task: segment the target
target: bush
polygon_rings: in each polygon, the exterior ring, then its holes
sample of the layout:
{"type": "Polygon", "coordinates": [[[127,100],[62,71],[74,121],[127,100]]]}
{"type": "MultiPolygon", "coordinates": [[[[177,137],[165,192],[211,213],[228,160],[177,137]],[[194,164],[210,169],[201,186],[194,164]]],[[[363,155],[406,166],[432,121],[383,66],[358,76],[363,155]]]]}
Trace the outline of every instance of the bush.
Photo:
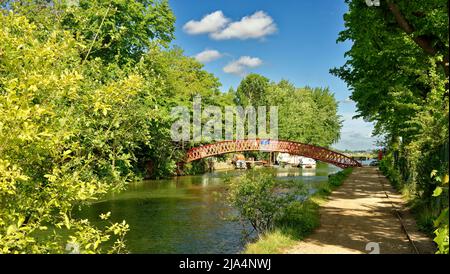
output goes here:
{"type": "MultiPolygon", "coordinates": [[[[436,237],[434,239],[435,243],[438,245],[438,249],[437,254],[449,254],[449,208],[447,202],[447,207],[443,209],[437,218],[433,223],[435,228],[434,233],[436,237]]],[[[437,176],[436,173],[438,171],[433,171],[431,176],[438,185],[433,193],[433,197],[438,199],[442,196],[446,197],[446,201],[448,202],[448,188],[449,178],[448,174],[443,176],[437,176]]]]}
{"type": "Polygon", "coordinates": [[[301,196],[306,194],[303,185],[297,183],[292,181],[277,181],[270,171],[264,170],[258,170],[247,173],[241,180],[235,180],[231,182],[229,186],[228,199],[229,203],[239,212],[239,217],[250,222],[254,229],[259,234],[272,230],[276,222],[282,218],[288,210],[301,196]]]}
{"type": "Polygon", "coordinates": [[[394,188],[400,191],[402,188],[404,184],[402,180],[402,177],[399,171],[393,168],[392,163],[393,160],[391,155],[388,155],[380,161],[379,169],[388,179],[391,183],[394,188]]]}

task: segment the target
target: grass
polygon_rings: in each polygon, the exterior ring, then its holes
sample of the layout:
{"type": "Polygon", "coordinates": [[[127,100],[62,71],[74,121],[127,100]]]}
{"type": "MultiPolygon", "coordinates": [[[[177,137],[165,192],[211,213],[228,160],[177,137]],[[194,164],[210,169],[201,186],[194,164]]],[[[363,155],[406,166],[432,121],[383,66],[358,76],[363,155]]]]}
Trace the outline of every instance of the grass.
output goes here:
{"type": "Polygon", "coordinates": [[[333,190],[340,186],[344,181],[352,172],[352,168],[348,168],[330,176],[328,182],[320,186],[315,193],[303,202],[295,202],[287,209],[283,217],[277,221],[275,229],[262,235],[254,242],[247,244],[243,253],[248,254],[279,254],[292,247],[311,233],[320,225],[320,218],[319,209],[322,204],[326,202],[327,198],[333,190]]]}
{"type": "Polygon", "coordinates": [[[281,252],[279,251],[286,247],[293,246],[297,241],[296,239],[287,233],[279,229],[275,229],[275,230],[262,236],[254,243],[247,244],[244,253],[247,254],[276,254],[281,252]]]}

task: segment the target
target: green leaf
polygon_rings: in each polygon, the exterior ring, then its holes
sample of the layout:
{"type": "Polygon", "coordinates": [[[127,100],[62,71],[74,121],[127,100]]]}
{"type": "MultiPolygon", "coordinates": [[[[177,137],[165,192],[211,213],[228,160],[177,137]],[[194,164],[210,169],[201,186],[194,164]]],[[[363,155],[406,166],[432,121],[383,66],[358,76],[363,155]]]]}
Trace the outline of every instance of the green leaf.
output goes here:
{"type": "Polygon", "coordinates": [[[435,227],[437,227],[441,225],[442,224],[447,224],[448,226],[449,218],[449,209],[448,207],[442,211],[437,219],[433,222],[435,227]]]}
{"type": "Polygon", "coordinates": [[[437,170],[433,170],[431,173],[430,177],[432,178],[435,177],[438,171],[437,170]]]}
{"type": "Polygon", "coordinates": [[[449,176],[447,173],[444,177],[443,175],[442,184],[444,185],[449,183],[449,176]]]}
{"type": "Polygon", "coordinates": [[[65,213],[64,215],[64,222],[65,226],[69,229],[71,228],[71,226],[69,218],[65,213]]]}
{"type": "Polygon", "coordinates": [[[25,220],[25,216],[19,216],[17,224],[17,227],[21,227],[23,223],[25,220]]]}
{"type": "Polygon", "coordinates": [[[440,187],[436,187],[436,189],[434,191],[432,196],[435,197],[440,196],[442,192],[442,188],[440,187]]]}
{"type": "Polygon", "coordinates": [[[12,225],[8,226],[8,227],[6,231],[6,234],[9,235],[15,232],[17,229],[16,225],[12,225]]]}

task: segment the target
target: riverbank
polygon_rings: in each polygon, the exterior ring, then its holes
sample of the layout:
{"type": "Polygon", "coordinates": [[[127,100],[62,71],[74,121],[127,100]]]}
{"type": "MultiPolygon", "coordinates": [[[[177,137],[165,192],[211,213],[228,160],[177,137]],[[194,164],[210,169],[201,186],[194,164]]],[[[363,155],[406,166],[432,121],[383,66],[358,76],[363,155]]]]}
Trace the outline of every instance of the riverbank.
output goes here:
{"type": "Polygon", "coordinates": [[[326,203],[321,206],[320,213],[320,227],[303,241],[298,243],[294,247],[286,249],[285,253],[303,254],[360,253],[378,252],[383,254],[402,253],[434,253],[435,249],[432,240],[418,230],[417,226],[409,213],[401,196],[391,186],[387,180],[376,168],[364,167],[355,170],[340,188],[331,195],[326,203]]]}
{"type": "Polygon", "coordinates": [[[326,203],[326,198],[336,189],[341,186],[344,181],[352,172],[353,168],[348,168],[330,176],[328,181],[320,186],[313,195],[311,195],[305,202],[295,204],[290,208],[286,218],[278,223],[276,229],[260,237],[257,241],[246,245],[243,253],[250,254],[275,254],[284,253],[285,250],[292,248],[300,241],[313,232],[320,224],[320,206],[326,203]]]}

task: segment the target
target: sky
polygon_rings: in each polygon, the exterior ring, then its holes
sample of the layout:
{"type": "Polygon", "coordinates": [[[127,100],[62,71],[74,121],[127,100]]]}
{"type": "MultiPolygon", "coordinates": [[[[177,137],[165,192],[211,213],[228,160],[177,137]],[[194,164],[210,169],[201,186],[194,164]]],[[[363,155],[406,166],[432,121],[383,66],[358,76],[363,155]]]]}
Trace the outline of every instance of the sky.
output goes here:
{"type": "Polygon", "coordinates": [[[351,92],[343,81],[329,73],[330,68],[342,66],[345,62],[344,54],[352,47],[350,42],[336,43],[339,32],[344,30],[343,14],[348,10],[344,0],[218,0],[168,0],[177,19],[174,44],[183,48],[186,55],[194,57],[205,65],[204,69],[217,76],[222,84],[221,90],[225,92],[231,87],[236,89],[243,77],[249,73],[258,73],[276,82],[282,79],[288,80],[298,87],[329,87],[339,102],[339,113],[342,117],[341,141],[331,146],[338,149],[360,150],[376,148],[375,139],[372,135],[373,125],[360,119],[351,119],[356,113],[356,105],[349,98],[351,92]]]}

